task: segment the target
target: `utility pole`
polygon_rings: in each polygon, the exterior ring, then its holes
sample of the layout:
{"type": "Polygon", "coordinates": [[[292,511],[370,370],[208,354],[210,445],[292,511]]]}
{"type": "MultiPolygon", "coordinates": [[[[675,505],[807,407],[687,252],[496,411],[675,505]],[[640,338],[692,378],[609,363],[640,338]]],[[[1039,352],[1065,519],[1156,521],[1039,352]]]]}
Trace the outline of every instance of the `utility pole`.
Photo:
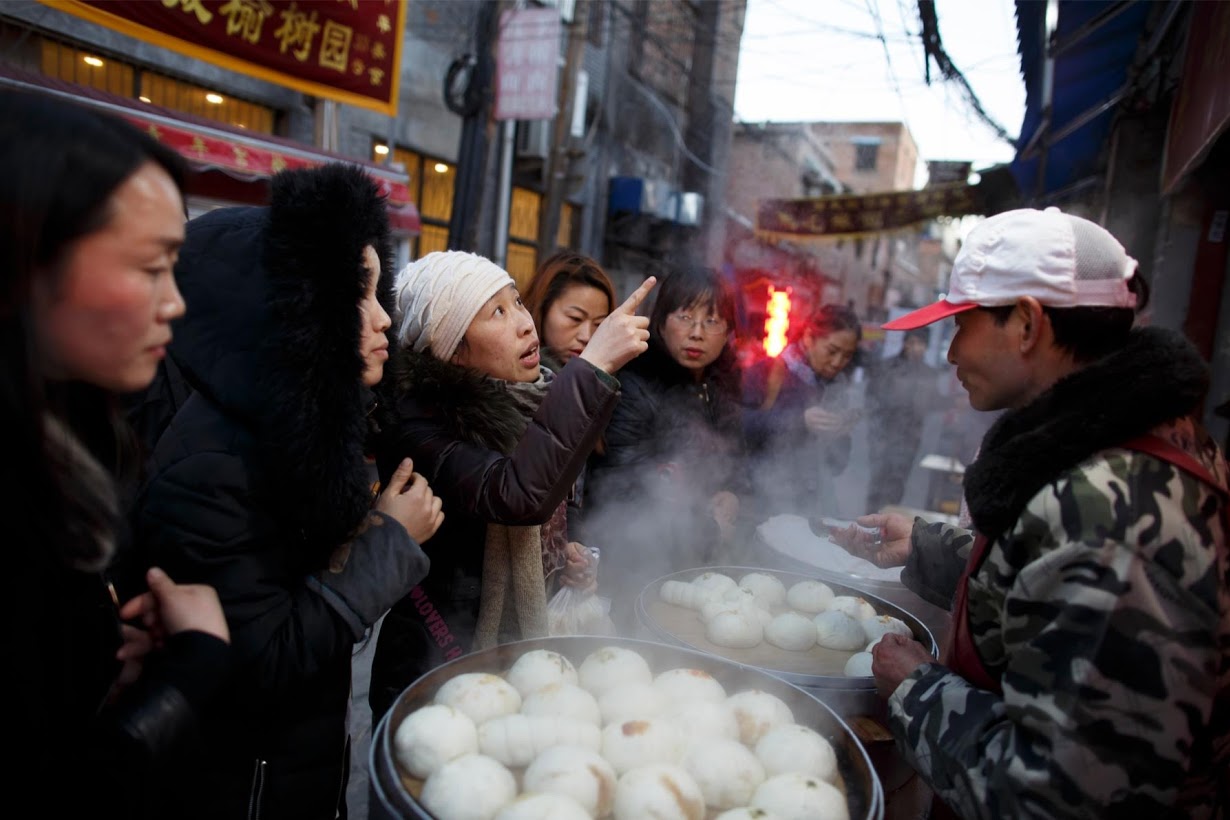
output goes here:
{"type": "Polygon", "coordinates": [[[455,61],[445,82],[445,100],[448,107],[463,117],[463,127],[459,145],[452,214],[449,225],[448,250],[471,250],[475,242],[475,217],[478,212],[487,159],[487,130],[494,62],[492,55],[493,36],[498,18],[498,0],[485,0],[478,13],[474,55],[468,55],[472,65],[465,60],[455,61]],[[469,73],[464,91],[450,87],[450,81],[469,73]]]}
{"type": "Polygon", "coordinates": [[[587,4],[576,3],[568,27],[568,40],[551,145],[545,168],[545,195],[540,213],[538,243],[538,258],[543,259],[555,249],[563,201],[571,164],[571,141],[570,132],[574,105],[585,102],[576,100],[577,80],[583,57],[588,30],[587,4]]]}

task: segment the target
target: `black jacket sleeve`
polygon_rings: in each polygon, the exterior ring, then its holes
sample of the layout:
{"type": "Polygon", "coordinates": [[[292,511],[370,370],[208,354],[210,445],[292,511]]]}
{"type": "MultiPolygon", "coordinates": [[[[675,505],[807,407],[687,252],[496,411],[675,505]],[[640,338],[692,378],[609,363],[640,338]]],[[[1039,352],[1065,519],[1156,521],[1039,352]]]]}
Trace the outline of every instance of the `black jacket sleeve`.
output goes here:
{"type": "Polygon", "coordinates": [[[448,421],[432,411],[402,416],[389,446],[381,448],[381,476],[384,481],[400,459],[408,455],[444,502],[445,509],[490,522],[512,525],[531,525],[546,522],[573,486],[591,450],[602,435],[619,396],[617,382],[582,359],[574,359],[560,371],[511,455],[478,444],[459,440],[448,421]]]}

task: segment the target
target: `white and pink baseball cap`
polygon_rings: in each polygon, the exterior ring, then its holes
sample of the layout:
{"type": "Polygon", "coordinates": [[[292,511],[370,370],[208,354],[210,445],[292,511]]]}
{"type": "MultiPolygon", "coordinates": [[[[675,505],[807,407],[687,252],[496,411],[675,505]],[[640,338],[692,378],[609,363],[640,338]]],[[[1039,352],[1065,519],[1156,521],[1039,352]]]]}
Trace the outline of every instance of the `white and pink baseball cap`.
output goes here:
{"type": "Polygon", "coordinates": [[[882,325],[887,330],[911,330],[974,308],[1010,305],[1026,295],[1036,298],[1043,306],[1059,308],[1104,306],[1134,309],[1137,298],[1126,285],[1139,266],[1113,235],[1097,224],[1052,207],[1045,210],[1023,209],[1008,211],[986,219],[971,231],[953,263],[949,293],[941,300],[882,325]]]}

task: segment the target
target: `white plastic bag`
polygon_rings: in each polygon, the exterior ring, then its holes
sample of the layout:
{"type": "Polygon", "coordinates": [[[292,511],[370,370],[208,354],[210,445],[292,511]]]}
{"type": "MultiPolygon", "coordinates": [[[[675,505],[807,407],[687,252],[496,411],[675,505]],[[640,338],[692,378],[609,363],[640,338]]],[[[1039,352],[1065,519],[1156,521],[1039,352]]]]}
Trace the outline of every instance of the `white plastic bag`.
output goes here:
{"type": "MultiPolygon", "coordinates": [[[[615,635],[615,628],[609,614],[611,606],[610,600],[598,595],[595,588],[589,591],[583,591],[562,584],[547,605],[548,632],[549,636],[592,635],[615,635]]],[[[588,548],[591,555],[591,573],[596,573],[599,551],[595,548],[588,548]]]]}

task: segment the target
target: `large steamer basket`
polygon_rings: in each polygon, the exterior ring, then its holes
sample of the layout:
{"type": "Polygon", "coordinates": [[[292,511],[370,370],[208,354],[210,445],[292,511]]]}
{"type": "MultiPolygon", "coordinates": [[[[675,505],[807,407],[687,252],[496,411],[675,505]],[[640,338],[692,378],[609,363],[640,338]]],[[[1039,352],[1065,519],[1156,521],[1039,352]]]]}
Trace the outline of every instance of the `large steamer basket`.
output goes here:
{"type": "Polygon", "coordinates": [[[888,601],[911,613],[925,624],[939,642],[943,643],[949,628],[949,617],[948,612],[922,599],[898,579],[876,578],[836,571],[825,566],[821,562],[809,563],[806,549],[795,545],[769,543],[759,530],[751,541],[756,561],[767,567],[810,577],[832,584],[841,584],[888,601]]]}
{"type": "MultiPolygon", "coordinates": [[[[643,589],[637,599],[637,615],[639,623],[650,639],[716,655],[740,664],[757,668],[806,690],[843,717],[862,716],[882,717],[884,710],[884,703],[877,695],[873,677],[846,677],[841,670],[850,653],[816,648],[809,652],[789,652],[765,643],[751,649],[731,649],[709,643],[704,634],[704,626],[695,613],[661,602],[659,590],[667,580],[689,582],[704,572],[717,572],[737,579],[749,573],[758,572],[776,576],[788,587],[802,580],[815,580],[817,576],[756,567],[717,566],[688,569],[658,578],[643,589]]],[[[897,605],[857,587],[844,585],[828,578],[822,578],[836,594],[863,597],[881,614],[893,616],[906,623],[915,637],[933,656],[937,655],[937,644],[930,630],[920,619],[897,605]]]]}
{"type": "Polygon", "coordinates": [[[748,666],[685,648],[646,641],[614,637],[579,636],[534,639],[505,644],[457,658],[424,675],[404,690],[375,730],[369,756],[370,784],[369,817],[373,820],[393,820],[403,818],[432,819],[414,796],[414,782],[400,771],[393,752],[393,740],[397,727],[412,712],[431,703],[440,686],[457,675],[474,672],[503,673],[524,653],[545,648],[560,653],[578,666],[590,653],[605,646],[620,646],[641,653],[655,674],[678,667],[702,669],[718,679],[730,694],[754,688],[775,695],[790,707],[798,724],[814,729],[829,739],[837,753],[840,773],[844,781],[852,820],[884,820],[884,800],[882,788],[866,750],[847,724],[833,710],[798,687],[748,666]]]}

